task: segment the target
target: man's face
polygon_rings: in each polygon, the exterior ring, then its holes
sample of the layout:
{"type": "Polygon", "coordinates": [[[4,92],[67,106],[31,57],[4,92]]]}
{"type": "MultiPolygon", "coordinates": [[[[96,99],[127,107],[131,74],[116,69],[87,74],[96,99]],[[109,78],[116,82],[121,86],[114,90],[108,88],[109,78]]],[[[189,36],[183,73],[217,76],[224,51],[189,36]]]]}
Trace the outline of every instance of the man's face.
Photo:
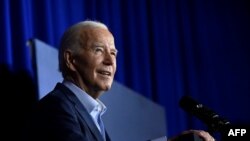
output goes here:
{"type": "Polygon", "coordinates": [[[81,35],[81,38],[85,37],[85,45],[82,45],[82,46],[77,56],[75,57],[74,62],[75,67],[77,72],[78,80],[82,81],[83,86],[86,91],[93,92],[107,91],[111,87],[114,77],[116,70],[116,59],[117,51],[115,47],[113,35],[107,30],[99,28],[94,28],[96,29],[88,29],[85,33],[81,35]]]}

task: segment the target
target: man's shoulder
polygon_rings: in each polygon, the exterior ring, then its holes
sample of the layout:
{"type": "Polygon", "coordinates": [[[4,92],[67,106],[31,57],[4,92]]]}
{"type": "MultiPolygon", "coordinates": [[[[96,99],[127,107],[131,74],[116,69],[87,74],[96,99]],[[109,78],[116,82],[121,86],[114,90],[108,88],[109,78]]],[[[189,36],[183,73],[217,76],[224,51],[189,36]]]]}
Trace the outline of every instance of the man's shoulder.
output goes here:
{"type": "Polygon", "coordinates": [[[40,99],[38,103],[53,103],[55,104],[60,102],[60,103],[64,102],[63,103],[67,102],[66,103],[71,101],[73,101],[71,100],[75,98],[71,98],[76,96],[69,90],[71,89],[69,89],[63,84],[59,82],[58,82],[54,88],[53,90],[52,90],[48,93],[42,98],[40,99]]]}
{"type": "Polygon", "coordinates": [[[39,105],[45,103],[55,102],[59,102],[61,98],[62,101],[64,98],[63,93],[65,93],[65,89],[67,89],[62,83],[58,82],[54,88],[53,90],[52,90],[43,97],[40,99],[39,99],[38,103],[39,105]]]}

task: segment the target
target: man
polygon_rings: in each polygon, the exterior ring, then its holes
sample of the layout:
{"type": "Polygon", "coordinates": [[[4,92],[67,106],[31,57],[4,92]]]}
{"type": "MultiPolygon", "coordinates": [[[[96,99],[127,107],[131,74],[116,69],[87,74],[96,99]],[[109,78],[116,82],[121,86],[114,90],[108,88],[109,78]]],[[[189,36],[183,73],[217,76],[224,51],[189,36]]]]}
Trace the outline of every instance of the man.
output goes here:
{"type": "MultiPolygon", "coordinates": [[[[117,50],[115,47],[114,38],[112,34],[104,24],[94,21],[84,21],[74,25],[67,30],[62,37],[59,52],[59,67],[64,79],[62,83],[57,84],[53,91],[52,91],[40,100],[35,111],[35,115],[33,123],[33,135],[35,140],[52,141],[109,141],[110,139],[105,129],[100,116],[103,115],[106,109],[105,105],[97,98],[104,92],[111,88],[116,70],[116,62],[117,50]]],[[[205,139],[209,140],[211,137],[207,132],[194,130],[189,132],[195,132],[205,139]]]]}

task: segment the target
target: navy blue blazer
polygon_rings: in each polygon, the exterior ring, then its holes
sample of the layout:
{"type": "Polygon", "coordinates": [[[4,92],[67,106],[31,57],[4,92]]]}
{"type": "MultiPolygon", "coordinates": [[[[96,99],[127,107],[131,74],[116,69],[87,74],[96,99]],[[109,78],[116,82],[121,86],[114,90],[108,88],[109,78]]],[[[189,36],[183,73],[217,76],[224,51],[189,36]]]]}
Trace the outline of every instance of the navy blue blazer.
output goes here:
{"type": "MultiPolygon", "coordinates": [[[[60,83],[58,83],[53,91],[52,91],[39,101],[35,111],[34,117],[32,121],[32,140],[37,141],[104,141],[102,136],[95,124],[90,115],[85,108],[80,102],[73,92],[68,89],[67,87],[60,83]]],[[[111,141],[106,131],[105,130],[106,136],[106,141],[111,141]]]]}

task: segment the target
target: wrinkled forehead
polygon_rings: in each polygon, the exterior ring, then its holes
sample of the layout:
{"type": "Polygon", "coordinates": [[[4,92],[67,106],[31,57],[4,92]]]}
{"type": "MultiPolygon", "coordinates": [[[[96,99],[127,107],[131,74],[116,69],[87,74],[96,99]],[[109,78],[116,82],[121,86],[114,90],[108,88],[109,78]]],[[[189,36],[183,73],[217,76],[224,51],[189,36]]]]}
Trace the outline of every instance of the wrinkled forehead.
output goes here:
{"type": "Polygon", "coordinates": [[[114,45],[114,38],[112,34],[109,30],[102,28],[83,28],[82,30],[81,28],[80,36],[81,40],[86,43],[95,43],[93,42],[107,44],[115,46],[114,45]]]}

